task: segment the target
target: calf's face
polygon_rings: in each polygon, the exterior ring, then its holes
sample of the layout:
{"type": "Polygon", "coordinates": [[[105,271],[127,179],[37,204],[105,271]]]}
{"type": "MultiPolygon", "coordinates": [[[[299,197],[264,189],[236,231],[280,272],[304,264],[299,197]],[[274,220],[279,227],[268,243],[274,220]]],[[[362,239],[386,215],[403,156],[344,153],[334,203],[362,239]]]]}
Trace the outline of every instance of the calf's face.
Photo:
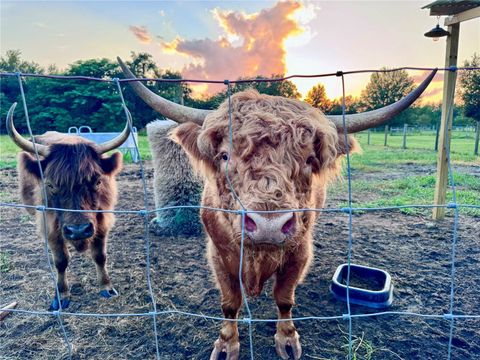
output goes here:
{"type": "MultiPolygon", "coordinates": [[[[240,210],[242,205],[249,212],[244,215],[244,229],[247,236],[254,244],[279,246],[289,242],[295,242],[303,235],[312,222],[307,212],[290,210],[315,207],[315,186],[321,186],[338,168],[338,158],[346,152],[344,137],[339,136],[335,127],[318,111],[302,104],[279,97],[277,104],[268,99],[245,100],[239,103],[233,103],[231,133],[229,127],[228,108],[222,107],[214,113],[207,116],[203,127],[191,123],[182,125],[174,130],[173,137],[186,151],[190,156],[192,163],[216,190],[220,207],[240,210]],[[230,132],[233,136],[230,144],[230,132]]],[[[242,228],[241,217],[237,214],[224,214],[233,229],[235,241],[240,241],[242,228]]],[[[350,148],[355,146],[354,138],[349,138],[350,148]]]]}
{"type": "MultiPolygon", "coordinates": [[[[105,158],[98,154],[94,147],[88,144],[55,144],[49,146],[49,153],[40,163],[44,176],[48,207],[61,209],[84,210],[99,210],[102,203],[112,201],[112,191],[108,177],[114,175],[121,167],[121,154],[117,153],[105,158]]],[[[55,232],[74,245],[77,250],[81,251],[86,249],[98,230],[98,217],[104,216],[100,213],[82,212],[72,212],[58,210],[47,212],[48,226],[48,232],[55,232]]],[[[20,160],[29,175],[40,181],[41,176],[37,162],[32,155],[22,151],[20,160]]]]}

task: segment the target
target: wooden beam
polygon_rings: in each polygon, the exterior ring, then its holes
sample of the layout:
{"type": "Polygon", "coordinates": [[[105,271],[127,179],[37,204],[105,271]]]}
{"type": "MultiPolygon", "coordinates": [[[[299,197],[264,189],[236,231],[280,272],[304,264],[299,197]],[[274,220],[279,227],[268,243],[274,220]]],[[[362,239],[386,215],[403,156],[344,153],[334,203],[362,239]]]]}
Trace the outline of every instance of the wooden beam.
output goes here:
{"type": "Polygon", "coordinates": [[[450,16],[445,19],[444,25],[446,26],[450,26],[462,22],[476,18],[480,18],[480,5],[479,7],[473,8],[457,14],[450,16]]]}
{"type": "MultiPolygon", "coordinates": [[[[456,79],[457,75],[456,71],[445,71],[444,81],[441,119],[439,135],[439,145],[437,159],[437,174],[434,199],[434,205],[446,205],[446,190],[448,182],[448,167],[447,148],[450,148],[451,131],[452,125],[455,88],[456,79]]],[[[447,38],[445,64],[445,68],[457,65],[458,45],[460,24],[458,23],[447,27],[450,34],[447,38]]],[[[433,220],[442,220],[445,216],[445,207],[433,208],[433,220]]]]}

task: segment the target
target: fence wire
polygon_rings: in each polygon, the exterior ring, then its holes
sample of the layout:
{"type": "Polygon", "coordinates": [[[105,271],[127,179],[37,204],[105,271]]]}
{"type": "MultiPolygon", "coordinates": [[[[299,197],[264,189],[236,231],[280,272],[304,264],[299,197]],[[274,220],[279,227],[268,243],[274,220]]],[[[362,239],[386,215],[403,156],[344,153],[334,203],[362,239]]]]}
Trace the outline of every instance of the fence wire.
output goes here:
{"type": "MultiPolygon", "coordinates": [[[[158,340],[158,325],[155,317],[165,315],[176,315],[220,321],[227,321],[248,324],[250,358],[254,360],[254,350],[252,328],[253,323],[275,323],[289,321],[305,321],[340,320],[348,321],[348,359],[352,360],[352,319],[392,315],[417,317],[429,319],[445,319],[450,321],[447,359],[451,360],[453,335],[456,319],[480,319],[480,314],[454,314],[455,273],[455,259],[458,233],[459,213],[461,208],[480,209],[480,205],[474,205],[457,203],[457,197],[450,155],[450,145],[447,139],[448,131],[445,131],[445,139],[450,187],[452,191],[452,202],[444,205],[420,205],[416,204],[397,206],[371,207],[352,207],[352,184],[348,137],[345,116],[345,74],[391,72],[401,70],[420,70],[461,71],[480,70],[480,67],[451,67],[447,68],[409,67],[375,70],[361,70],[309,75],[293,75],[280,78],[266,78],[251,80],[234,80],[163,79],[149,78],[127,79],[108,79],[83,76],[67,76],[1,72],[0,77],[17,77],[29,135],[32,140],[41,179],[41,189],[43,197],[43,205],[37,206],[4,202],[0,202],[0,207],[19,208],[32,208],[42,214],[45,255],[55,289],[55,297],[59,304],[59,311],[40,311],[21,309],[0,309],[2,311],[32,315],[53,316],[57,319],[70,359],[72,358],[72,344],[67,335],[62,317],[94,317],[98,318],[121,317],[151,317],[155,339],[156,359],[161,358],[158,340]],[[226,85],[228,106],[229,142],[228,155],[230,159],[233,148],[233,135],[231,100],[231,84],[253,82],[272,82],[288,80],[294,78],[315,78],[333,76],[341,78],[342,92],[342,104],[343,134],[347,148],[346,158],[348,186],[348,207],[336,208],[327,208],[289,209],[274,211],[248,211],[234,190],[229,176],[228,161],[226,163],[226,172],[228,184],[236,201],[240,205],[240,210],[207,207],[202,205],[176,206],[148,209],[148,193],[143,161],[140,155],[139,162],[143,191],[144,208],[140,210],[76,210],[48,207],[47,193],[39,156],[31,127],[28,111],[27,101],[23,88],[22,77],[31,77],[108,82],[116,85],[129,128],[132,130],[133,123],[131,114],[126,104],[120,84],[135,81],[151,81],[181,83],[213,83],[226,85]],[[272,213],[299,212],[312,211],[320,213],[344,213],[348,215],[348,239],[346,292],[347,313],[334,316],[317,316],[295,317],[288,319],[265,319],[252,317],[242,278],[245,231],[245,216],[250,213],[272,213]],[[408,208],[419,208],[424,209],[443,208],[455,210],[452,232],[449,309],[447,314],[429,314],[406,311],[386,311],[357,314],[351,314],[350,289],[350,269],[353,240],[353,214],[357,212],[400,210],[408,208]],[[146,262],[146,277],[149,296],[151,300],[151,311],[134,313],[86,313],[65,311],[62,307],[61,299],[50,257],[48,242],[48,232],[45,211],[105,213],[137,215],[143,219],[146,262]],[[158,310],[151,282],[151,267],[149,227],[148,216],[162,210],[181,209],[202,209],[237,214],[242,218],[239,268],[238,273],[243,303],[248,317],[234,319],[176,310],[158,310]]],[[[453,103],[447,106],[450,116],[453,111],[453,103]]],[[[135,149],[140,154],[137,142],[134,140],[135,149]]]]}

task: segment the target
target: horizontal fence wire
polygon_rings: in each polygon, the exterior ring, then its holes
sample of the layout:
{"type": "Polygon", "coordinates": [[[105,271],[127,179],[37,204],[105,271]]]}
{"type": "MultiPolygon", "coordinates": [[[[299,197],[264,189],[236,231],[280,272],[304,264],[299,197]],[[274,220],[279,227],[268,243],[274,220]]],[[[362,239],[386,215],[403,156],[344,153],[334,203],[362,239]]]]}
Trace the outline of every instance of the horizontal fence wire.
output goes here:
{"type": "MultiPolygon", "coordinates": [[[[226,84],[227,99],[229,106],[229,158],[233,150],[233,133],[231,105],[231,85],[236,83],[267,82],[282,81],[294,78],[309,78],[335,76],[342,78],[342,99],[343,136],[348,139],[345,123],[345,75],[363,73],[392,72],[402,70],[424,70],[463,71],[480,70],[478,67],[455,67],[443,68],[419,67],[403,67],[392,69],[343,71],[332,73],[309,75],[293,75],[280,78],[242,79],[233,81],[227,80],[169,79],[142,78],[138,79],[106,79],[83,76],[70,76],[16,73],[0,73],[1,77],[17,77],[29,134],[33,140],[36,160],[40,170],[43,200],[43,205],[34,206],[14,203],[0,202],[0,207],[19,208],[32,208],[41,213],[44,225],[45,252],[51,276],[55,286],[55,295],[60,306],[59,310],[51,311],[41,311],[21,309],[10,309],[0,308],[0,311],[33,315],[54,316],[57,320],[67,347],[69,358],[72,358],[72,346],[61,317],[94,317],[98,318],[115,317],[151,317],[155,337],[156,357],[160,359],[160,354],[156,316],[173,315],[248,324],[250,358],[254,359],[252,323],[275,323],[287,321],[317,321],[344,320],[348,321],[348,358],[352,360],[352,319],[381,316],[410,316],[431,319],[445,319],[450,321],[447,359],[451,359],[453,335],[455,320],[466,319],[480,319],[480,314],[454,314],[455,260],[459,220],[459,212],[461,208],[480,209],[480,205],[463,204],[457,203],[456,188],[453,176],[449,142],[445,140],[449,178],[449,184],[452,191],[452,202],[444,205],[420,205],[416,204],[397,206],[371,207],[353,207],[352,202],[352,187],[350,158],[347,150],[348,207],[334,208],[319,208],[291,209],[272,211],[250,211],[244,207],[240,199],[234,190],[229,176],[228,161],[226,163],[226,171],[228,184],[241,210],[233,209],[215,208],[198,205],[180,206],[171,206],[153,209],[148,209],[148,193],[143,162],[141,158],[139,162],[142,182],[144,208],[139,210],[77,210],[48,207],[48,201],[44,178],[29,119],[27,103],[21,79],[25,77],[47,78],[65,80],[82,80],[108,82],[116,84],[130,131],[133,125],[132,117],[126,105],[120,84],[124,82],[139,81],[210,83],[226,84]],[[265,319],[252,317],[242,279],[242,270],[245,232],[244,223],[245,216],[250,213],[278,213],[310,211],[322,213],[337,212],[348,214],[347,293],[347,313],[334,316],[319,316],[293,317],[289,319],[265,319]],[[349,293],[350,289],[350,264],[353,241],[352,236],[353,230],[352,215],[359,212],[400,210],[408,208],[445,208],[454,210],[454,219],[452,231],[449,312],[442,314],[428,314],[405,311],[386,311],[357,314],[351,314],[349,293]],[[46,213],[48,211],[126,214],[143,217],[146,261],[146,274],[148,290],[152,305],[152,311],[133,313],[91,313],[69,312],[62,309],[61,300],[49,254],[46,213]],[[163,211],[182,208],[187,209],[201,209],[236,214],[242,217],[239,271],[239,279],[243,302],[248,317],[234,319],[176,310],[158,310],[151,282],[150,244],[148,215],[163,211]]],[[[453,112],[453,103],[448,106],[449,113],[453,112]]],[[[140,155],[137,143],[134,139],[135,148],[140,155]]]]}
{"type": "Polygon", "coordinates": [[[340,71],[328,73],[314,74],[296,74],[283,77],[250,79],[224,80],[189,79],[174,79],[152,78],[127,78],[123,79],[113,78],[103,78],[84,76],[58,75],[11,72],[0,72],[0,76],[16,76],[38,78],[46,78],[64,80],[80,80],[106,82],[117,83],[117,82],[124,83],[132,82],[136,81],[147,82],[184,83],[224,84],[233,84],[259,82],[278,82],[296,78],[316,78],[337,76],[366,73],[385,73],[394,72],[402,70],[423,71],[431,71],[435,70],[442,71],[447,71],[480,70],[480,67],[459,67],[453,66],[448,68],[428,67],[403,67],[388,69],[355,70],[349,71],[340,71]]]}

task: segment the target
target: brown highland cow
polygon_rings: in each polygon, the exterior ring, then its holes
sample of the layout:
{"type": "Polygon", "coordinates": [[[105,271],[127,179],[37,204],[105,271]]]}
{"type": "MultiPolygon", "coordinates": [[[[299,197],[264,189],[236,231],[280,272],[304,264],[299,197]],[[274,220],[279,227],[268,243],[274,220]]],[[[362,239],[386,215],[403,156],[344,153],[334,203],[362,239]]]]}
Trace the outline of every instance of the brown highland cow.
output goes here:
{"type": "MultiPolygon", "coordinates": [[[[115,176],[122,168],[122,154],[117,152],[108,157],[103,154],[118,147],[128,138],[130,132],[128,124],[116,139],[98,145],[81,137],[67,135],[56,132],[48,132],[40,136],[35,136],[36,149],[40,157],[40,166],[44,176],[47,202],[48,208],[79,210],[113,210],[117,197],[115,176]]],[[[29,213],[36,216],[38,234],[42,239],[46,230],[49,246],[52,252],[57,274],[57,284],[60,295],[60,303],[55,295],[50,305],[50,311],[68,307],[70,300],[69,288],[65,274],[69,260],[68,244],[72,245],[79,253],[89,249],[96,266],[101,296],[108,298],[118,294],[111,283],[106,267],[107,257],[107,238],[114,221],[114,214],[97,212],[73,212],[58,210],[46,210],[46,224],[44,224],[42,212],[31,208],[26,208],[29,213]]],[[[45,205],[39,165],[35,157],[35,149],[33,143],[23,138],[16,130],[13,123],[14,104],[10,109],[7,119],[7,131],[14,142],[23,150],[18,156],[18,169],[22,202],[27,205],[40,206],[45,205]]]]}
{"type": "MultiPolygon", "coordinates": [[[[215,111],[196,110],[172,103],[151,92],[139,82],[130,83],[140,97],[161,114],[183,124],[172,130],[172,137],[188,154],[194,167],[204,179],[202,206],[238,210],[245,209],[244,224],[245,233],[242,279],[247,296],[259,295],[266,280],[274,277],[273,296],[278,308],[278,317],[283,320],[291,318],[295,289],[307,272],[312,256],[312,231],[318,212],[295,209],[318,209],[324,206],[328,182],[338,175],[340,157],[358,148],[357,142],[350,134],[345,142],[344,131],[352,133],[381,125],[413,103],[429,84],[435,71],[416,89],[396,103],[374,111],[346,116],[346,130],[341,117],[329,116],[301,101],[275,96],[262,95],[252,90],[231,95],[231,122],[233,138],[231,149],[229,142],[229,105],[227,100],[215,111]]],[[[242,215],[202,209],[201,216],[207,235],[207,256],[221,294],[222,311],[226,319],[236,319],[242,304],[239,272],[242,230],[242,215]]],[[[210,360],[225,356],[229,360],[238,358],[240,346],[237,322],[225,320],[215,344],[210,360]]],[[[287,346],[291,347],[295,360],[301,357],[300,340],[293,321],[279,321],[274,339],[277,353],[283,359],[288,359],[287,346]]],[[[135,77],[119,59],[125,75],[129,78],[135,77]]]]}

